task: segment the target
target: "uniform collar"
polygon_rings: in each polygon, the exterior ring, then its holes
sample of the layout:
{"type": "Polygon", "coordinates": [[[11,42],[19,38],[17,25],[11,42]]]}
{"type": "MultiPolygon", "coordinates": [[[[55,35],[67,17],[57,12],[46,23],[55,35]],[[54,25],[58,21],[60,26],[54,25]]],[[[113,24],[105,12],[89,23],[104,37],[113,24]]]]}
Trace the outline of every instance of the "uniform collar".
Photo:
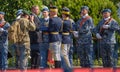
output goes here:
{"type": "Polygon", "coordinates": [[[104,18],[105,21],[110,19],[110,17],[106,17],[108,18],[104,18]]]}
{"type": "Polygon", "coordinates": [[[50,19],[49,18],[49,15],[47,18],[43,18],[46,20],[50,19]]]}
{"type": "Polygon", "coordinates": [[[86,15],[82,16],[82,18],[86,18],[88,15],[89,14],[84,14],[86,15]]]}
{"type": "Polygon", "coordinates": [[[5,20],[3,18],[1,21],[0,19],[0,23],[5,22],[5,20]]]}

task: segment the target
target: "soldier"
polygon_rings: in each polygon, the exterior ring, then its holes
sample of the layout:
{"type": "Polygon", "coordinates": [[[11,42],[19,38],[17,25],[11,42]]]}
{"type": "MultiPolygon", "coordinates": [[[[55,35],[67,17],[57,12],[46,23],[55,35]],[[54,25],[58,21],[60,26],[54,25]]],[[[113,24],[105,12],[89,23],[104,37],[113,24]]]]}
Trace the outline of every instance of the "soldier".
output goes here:
{"type": "Polygon", "coordinates": [[[55,63],[55,68],[60,68],[61,66],[61,58],[60,54],[61,50],[60,52],[61,46],[61,38],[59,33],[61,29],[62,25],[62,21],[61,18],[60,18],[57,16],[58,10],[56,6],[52,6],[51,8],[50,6],[50,15],[49,26],[49,30],[48,28],[50,35],[49,33],[49,38],[50,46],[49,44],[50,48],[49,48],[52,53],[55,63]]]}
{"type": "Polygon", "coordinates": [[[14,48],[15,52],[16,55],[15,55],[16,57],[15,57],[16,59],[15,60],[16,62],[15,63],[16,63],[16,68],[19,68],[20,65],[20,62],[18,58],[19,58],[19,55],[17,55],[17,47],[16,47],[15,40],[14,40],[14,30],[16,29],[13,26],[14,26],[15,23],[17,22],[17,20],[21,18],[21,15],[24,13],[22,12],[24,10],[20,9],[17,11],[16,15],[17,16],[16,19],[12,22],[11,27],[9,28],[9,30],[8,30],[9,41],[12,45],[11,45],[12,48],[14,48]],[[12,28],[13,27],[13,28],[12,28]]]}
{"type": "Polygon", "coordinates": [[[94,27],[92,18],[88,15],[89,8],[86,6],[82,6],[81,9],[81,14],[82,12],[81,16],[83,16],[76,22],[77,26],[78,36],[78,51],[77,49],[78,52],[80,61],[81,67],[92,67],[93,63],[92,52],[93,48],[92,39],[92,33],[91,32],[93,28],[94,27]]]}
{"type": "Polygon", "coordinates": [[[62,10],[63,26],[62,24],[63,28],[62,26],[62,48],[61,49],[63,60],[66,62],[62,64],[66,64],[67,67],[71,68],[71,65],[69,59],[69,54],[70,48],[71,44],[70,46],[71,42],[71,36],[70,35],[73,28],[72,23],[69,17],[70,15],[70,10],[66,7],[65,6],[62,10]]]}
{"type": "Polygon", "coordinates": [[[45,68],[47,67],[47,58],[48,54],[49,42],[49,35],[48,31],[49,21],[49,9],[47,8],[43,8],[42,12],[43,16],[44,17],[40,19],[41,25],[40,30],[42,30],[42,41],[43,39],[42,44],[42,48],[41,46],[40,52],[41,56],[40,67],[45,68]]]}
{"type": "Polygon", "coordinates": [[[119,30],[119,28],[118,24],[111,16],[111,10],[109,9],[104,9],[102,12],[103,19],[101,20],[100,21],[96,27],[95,29],[95,33],[98,40],[99,38],[100,46],[101,46],[100,51],[102,57],[103,67],[113,67],[114,58],[113,57],[114,50],[116,41],[115,38],[115,31],[119,30]]]}
{"type": "Polygon", "coordinates": [[[7,62],[8,48],[8,29],[10,26],[10,24],[4,20],[4,17],[5,13],[0,11],[0,70],[3,72],[7,69],[7,62]]]}
{"type": "Polygon", "coordinates": [[[62,15],[63,23],[62,27],[63,25],[62,30],[62,45],[61,49],[62,55],[62,67],[63,67],[65,72],[69,72],[72,70],[69,68],[72,68],[72,61],[71,63],[72,56],[71,58],[72,54],[72,50],[71,46],[73,45],[72,39],[71,35],[72,37],[73,25],[74,21],[71,19],[70,18],[70,12],[69,8],[65,7],[62,9],[62,15]]]}
{"type": "Polygon", "coordinates": [[[36,30],[34,31],[30,31],[29,33],[30,37],[30,41],[31,55],[31,68],[39,68],[40,64],[40,49],[42,41],[42,33],[39,29],[40,25],[40,21],[38,15],[40,12],[39,7],[37,6],[32,6],[31,10],[32,12],[31,16],[32,14],[34,17],[34,23],[36,26],[36,30]]]}
{"type": "Polygon", "coordinates": [[[34,20],[33,22],[34,17],[33,16],[29,16],[29,13],[25,10],[23,10],[23,15],[22,13],[21,18],[16,21],[14,25],[9,28],[12,29],[14,28],[14,32],[13,30],[15,37],[14,38],[17,49],[18,60],[20,61],[20,69],[23,70],[27,69],[27,64],[28,58],[30,54],[30,44],[29,31],[34,31],[36,28],[34,24],[34,20]]]}

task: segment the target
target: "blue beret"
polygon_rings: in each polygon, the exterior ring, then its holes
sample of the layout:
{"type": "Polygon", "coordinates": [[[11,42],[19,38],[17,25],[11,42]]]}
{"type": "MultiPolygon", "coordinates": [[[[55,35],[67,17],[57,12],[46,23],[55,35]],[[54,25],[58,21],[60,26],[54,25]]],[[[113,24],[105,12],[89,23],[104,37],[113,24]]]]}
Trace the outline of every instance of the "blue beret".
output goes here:
{"type": "Polygon", "coordinates": [[[19,9],[16,14],[18,16],[22,14],[23,14],[23,10],[21,9],[19,9]]]}
{"type": "Polygon", "coordinates": [[[107,12],[111,13],[111,10],[109,9],[105,9],[101,11],[103,12],[101,13],[107,12]]]}
{"type": "Polygon", "coordinates": [[[43,7],[42,12],[47,11],[49,12],[49,9],[48,8],[44,8],[43,7]]]}
{"type": "Polygon", "coordinates": [[[1,11],[0,10],[0,14],[5,15],[5,13],[1,11]]]}
{"type": "Polygon", "coordinates": [[[81,10],[85,9],[89,11],[89,7],[87,6],[83,6],[82,5],[81,10]]]}

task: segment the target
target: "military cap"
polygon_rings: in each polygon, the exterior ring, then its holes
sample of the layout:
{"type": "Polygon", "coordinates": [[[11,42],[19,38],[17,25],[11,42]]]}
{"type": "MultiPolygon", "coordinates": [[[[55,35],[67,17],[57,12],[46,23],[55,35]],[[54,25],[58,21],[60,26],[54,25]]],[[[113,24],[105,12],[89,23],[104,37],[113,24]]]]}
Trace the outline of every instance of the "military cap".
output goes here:
{"type": "Polygon", "coordinates": [[[65,7],[62,9],[62,14],[66,14],[69,15],[70,13],[70,12],[69,8],[65,7]]]}
{"type": "Polygon", "coordinates": [[[5,12],[0,11],[0,14],[5,15],[5,12]]]}
{"type": "Polygon", "coordinates": [[[19,9],[16,14],[18,16],[22,14],[23,14],[23,10],[21,9],[19,9]]]}
{"type": "Polygon", "coordinates": [[[82,5],[81,10],[86,9],[88,11],[89,11],[89,7],[87,6],[83,6],[82,5]]]}
{"type": "Polygon", "coordinates": [[[49,12],[49,9],[48,8],[44,8],[43,7],[42,12],[47,11],[49,12]]]}
{"type": "Polygon", "coordinates": [[[24,13],[22,14],[30,15],[30,13],[26,10],[21,11],[24,13]]]}
{"type": "Polygon", "coordinates": [[[107,12],[111,13],[111,10],[109,9],[105,9],[101,11],[103,12],[101,13],[107,12]]]}
{"type": "Polygon", "coordinates": [[[51,6],[50,9],[50,11],[57,12],[58,10],[56,6],[51,6]]]}

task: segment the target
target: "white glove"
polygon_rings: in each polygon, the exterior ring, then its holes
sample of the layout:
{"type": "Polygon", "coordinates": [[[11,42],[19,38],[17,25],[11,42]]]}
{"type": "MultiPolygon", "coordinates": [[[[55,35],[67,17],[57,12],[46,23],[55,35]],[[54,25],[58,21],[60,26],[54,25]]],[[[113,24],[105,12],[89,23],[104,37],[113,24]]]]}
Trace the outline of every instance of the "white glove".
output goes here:
{"type": "Polygon", "coordinates": [[[0,28],[0,32],[3,32],[5,30],[2,28],[0,28]]]}
{"type": "Polygon", "coordinates": [[[73,31],[74,38],[75,36],[77,39],[78,35],[78,31],[73,31]]]}
{"type": "Polygon", "coordinates": [[[107,29],[111,26],[109,25],[103,25],[104,30],[105,29],[107,29]]]}
{"type": "Polygon", "coordinates": [[[98,33],[96,35],[97,39],[102,39],[101,35],[98,33]]]}

